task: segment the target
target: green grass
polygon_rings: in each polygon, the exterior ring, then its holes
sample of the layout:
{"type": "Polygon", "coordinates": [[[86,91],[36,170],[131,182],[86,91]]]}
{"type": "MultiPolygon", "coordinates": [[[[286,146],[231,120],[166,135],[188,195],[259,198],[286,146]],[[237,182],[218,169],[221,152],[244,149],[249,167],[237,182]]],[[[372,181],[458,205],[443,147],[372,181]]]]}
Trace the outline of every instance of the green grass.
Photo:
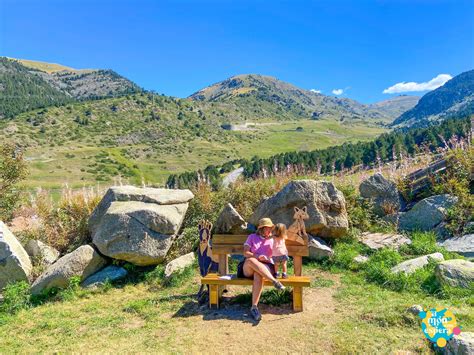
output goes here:
{"type": "MultiPolygon", "coordinates": [[[[234,299],[235,316],[222,320],[229,310],[209,311],[206,306],[200,307],[194,295],[198,287],[197,270],[193,269],[193,275],[188,275],[177,284],[167,287],[137,280],[95,291],[73,292],[75,286],[65,293],[70,297],[57,297],[34,307],[28,306],[11,313],[2,313],[0,320],[0,331],[2,338],[0,349],[1,353],[54,351],[63,352],[77,351],[86,352],[110,351],[133,352],[186,352],[190,349],[198,349],[199,344],[205,344],[205,339],[199,336],[205,333],[226,339],[226,332],[245,332],[253,327],[239,320],[247,309],[250,295],[244,292],[234,299]]],[[[427,353],[429,349],[421,331],[419,319],[405,310],[413,304],[419,304],[426,308],[444,306],[452,310],[464,331],[474,331],[474,318],[472,314],[472,305],[461,299],[453,297],[441,299],[418,292],[396,292],[365,280],[361,274],[350,271],[340,271],[331,276],[317,264],[311,263],[304,266],[305,273],[313,275],[313,286],[315,290],[334,289],[334,313],[325,317],[311,317],[311,310],[306,310],[307,320],[299,320],[298,315],[284,315],[279,322],[290,322],[295,319],[291,333],[278,334],[280,341],[288,347],[294,346],[316,351],[321,341],[328,342],[334,353],[392,353],[399,350],[427,353]],[[314,334],[316,338],[302,335],[314,334]]],[[[278,308],[290,301],[290,293],[266,289],[261,301],[278,308]]],[[[271,323],[265,323],[265,319],[253,332],[266,332],[271,323]]],[[[224,346],[235,345],[228,340],[220,343],[221,348],[215,347],[216,351],[224,350],[224,346]]]]}

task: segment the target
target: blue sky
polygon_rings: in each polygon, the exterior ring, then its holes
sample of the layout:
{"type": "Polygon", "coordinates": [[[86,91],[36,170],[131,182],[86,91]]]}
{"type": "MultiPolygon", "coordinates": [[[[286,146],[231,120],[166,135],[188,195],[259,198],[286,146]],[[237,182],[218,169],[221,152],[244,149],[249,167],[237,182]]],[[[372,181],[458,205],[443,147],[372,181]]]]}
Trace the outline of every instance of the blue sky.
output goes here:
{"type": "Polygon", "coordinates": [[[421,92],[403,92],[420,95],[447,79],[439,76],[432,84],[425,84],[440,74],[455,75],[474,68],[474,1],[407,0],[403,1],[259,1],[232,1],[228,0],[210,1],[131,1],[86,1],[66,0],[46,1],[0,0],[0,55],[59,63],[76,68],[110,68],[131,79],[144,88],[179,97],[185,97],[201,88],[236,74],[255,73],[270,75],[304,88],[322,90],[323,94],[333,95],[333,92],[367,103],[394,96],[382,92],[400,82],[415,82],[408,85],[399,85],[387,92],[398,92],[410,89],[426,89],[421,92]]]}

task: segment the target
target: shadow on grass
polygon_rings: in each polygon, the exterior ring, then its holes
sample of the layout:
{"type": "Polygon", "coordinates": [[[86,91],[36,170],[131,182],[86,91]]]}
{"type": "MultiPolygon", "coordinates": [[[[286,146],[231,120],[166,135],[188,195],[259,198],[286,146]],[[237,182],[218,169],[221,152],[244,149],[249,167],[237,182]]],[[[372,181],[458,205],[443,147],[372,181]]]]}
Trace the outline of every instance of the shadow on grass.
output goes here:
{"type": "MultiPolygon", "coordinates": [[[[252,319],[250,313],[251,297],[250,293],[239,294],[234,296],[224,295],[221,299],[219,309],[210,309],[208,303],[208,295],[205,291],[199,299],[196,295],[177,295],[169,296],[158,299],[158,301],[168,301],[188,299],[172,317],[175,318],[184,318],[202,315],[202,319],[208,321],[224,319],[257,325],[259,323],[252,319]]],[[[263,317],[266,314],[280,315],[284,317],[292,314],[291,303],[287,301],[290,293],[284,293],[279,297],[275,297],[272,291],[262,295],[262,303],[258,306],[263,317]],[[277,301],[281,301],[280,305],[277,301]]],[[[276,321],[280,319],[280,318],[274,320],[276,321]]]]}

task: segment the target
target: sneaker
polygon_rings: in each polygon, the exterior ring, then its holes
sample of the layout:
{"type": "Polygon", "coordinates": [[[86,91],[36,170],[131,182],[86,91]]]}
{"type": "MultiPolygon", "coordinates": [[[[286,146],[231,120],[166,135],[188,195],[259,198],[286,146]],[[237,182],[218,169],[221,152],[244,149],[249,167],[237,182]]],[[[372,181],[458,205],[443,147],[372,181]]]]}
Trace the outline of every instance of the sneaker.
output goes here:
{"type": "Polygon", "coordinates": [[[284,290],[286,287],[279,281],[275,281],[273,284],[276,289],[280,290],[284,290]]]}
{"type": "Polygon", "coordinates": [[[275,278],[279,278],[280,276],[279,272],[275,272],[274,276],[275,278]]]}
{"type": "Polygon", "coordinates": [[[250,312],[250,313],[252,317],[255,321],[260,321],[261,319],[261,315],[257,307],[252,306],[250,312]]]}
{"type": "Polygon", "coordinates": [[[283,279],[287,279],[288,277],[287,273],[282,273],[282,277],[283,279]]]}

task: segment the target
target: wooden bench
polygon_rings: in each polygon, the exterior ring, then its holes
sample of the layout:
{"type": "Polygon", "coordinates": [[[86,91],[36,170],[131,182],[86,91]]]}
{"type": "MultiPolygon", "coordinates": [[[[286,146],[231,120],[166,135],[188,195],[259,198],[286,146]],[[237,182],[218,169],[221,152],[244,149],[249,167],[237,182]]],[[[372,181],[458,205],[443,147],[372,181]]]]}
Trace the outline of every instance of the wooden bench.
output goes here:
{"type": "MultiPolygon", "coordinates": [[[[238,278],[233,274],[231,280],[223,279],[219,279],[220,275],[229,275],[228,264],[228,259],[230,254],[239,255],[243,255],[243,245],[248,236],[246,235],[214,235],[212,238],[212,254],[214,259],[219,262],[219,273],[211,273],[201,278],[201,284],[205,285],[209,285],[209,306],[219,308],[219,299],[226,285],[252,285],[254,280],[245,278],[238,278]]],[[[293,257],[294,275],[289,275],[288,279],[278,279],[283,285],[292,287],[293,291],[293,311],[303,311],[303,287],[310,287],[310,278],[306,276],[302,276],[302,257],[309,255],[308,245],[302,245],[294,241],[286,240],[287,247],[289,256],[293,257]]],[[[265,280],[264,286],[272,286],[271,281],[265,280]]]]}

